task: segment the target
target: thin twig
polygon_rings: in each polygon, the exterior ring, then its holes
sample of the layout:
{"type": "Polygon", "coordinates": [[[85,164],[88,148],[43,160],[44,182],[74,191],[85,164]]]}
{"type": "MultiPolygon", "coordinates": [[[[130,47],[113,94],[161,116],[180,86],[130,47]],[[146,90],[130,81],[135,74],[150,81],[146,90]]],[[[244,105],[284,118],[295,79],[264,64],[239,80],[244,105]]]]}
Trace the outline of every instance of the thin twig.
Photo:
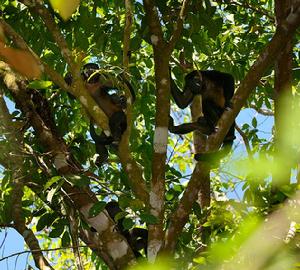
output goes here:
{"type": "Polygon", "coordinates": [[[0,258],[0,261],[3,261],[10,258],[15,256],[19,256],[23,254],[32,253],[41,251],[42,252],[48,252],[60,250],[69,249],[80,248],[84,248],[89,247],[85,245],[81,245],[76,247],[72,246],[68,247],[52,248],[48,249],[30,250],[27,250],[15,253],[12,254],[4,257],[0,258]]]}
{"type": "Polygon", "coordinates": [[[274,112],[270,110],[266,109],[260,108],[253,104],[250,104],[249,107],[255,110],[260,114],[264,115],[265,116],[274,116],[274,112]]]}
{"type": "MultiPolygon", "coordinates": [[[[247,9],[249,9],[257,13],[267,17],[271,22],[275,22],[275,19],[266,9],[260,8],[255,7],[249,4],[248,1],[243,1],[243,3],[241,3],[234,1],[230,1],[230,4],[241,7],[247,9]]],[[[225,2],[224,4],[226,4],[225,2]]]]}
{"type": "Polygon", "coordinates": [[[168,52],[171,53],[175,46],[177,42],[181,35],[183,27],[183,23],[185,19],[187,8],[189,4],[190,0],[184,0],[181,7],[177,21],[175,24],[173,34],[171,37],[167,47],[168,52]]]}
{"type": "Polygon", "coordinates": [[[235,128],[238,132],[242,138],[244,142],[249,158],[249,159],[253,159],[253,155],[250,145],[249,141],[246,134],[244,133],[238,125],[235,125],[235,128]]]}

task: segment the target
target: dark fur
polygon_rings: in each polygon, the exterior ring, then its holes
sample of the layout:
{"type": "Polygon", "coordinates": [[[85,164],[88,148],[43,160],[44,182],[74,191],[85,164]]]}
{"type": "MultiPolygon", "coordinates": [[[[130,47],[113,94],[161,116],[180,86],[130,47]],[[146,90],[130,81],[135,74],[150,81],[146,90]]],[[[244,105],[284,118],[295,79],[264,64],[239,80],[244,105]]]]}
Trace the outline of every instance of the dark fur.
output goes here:
{"type": "MultiPolygon", "coordinates": [[[[171,93],[176,104],[182,109],[186,108],[187,106],[191,104],[195,96],[200,94],[202,97],[202,103],[203,117],[200,117],[196,122],[190,123],[186,123],[176,126],[174,126],[172,117],[170,117],[169,129],[172,133],[179,134],[185,134],[193,131],[198,130],[204,134],[209,135],[214,132],[218,121],[225,110],[230,107],[230,101],[234,93],[234,78],[229,74],[214,70],[200,71],[194,70],[185,76],[185,82],[183,90],[182,92],[175,83],[171,77],[171,93]]],[[[226,155],[232,147],[233,142],[235,138],[234,131],[235,123],[233,123],[224,139],[222,149],[218,156],[221,157],[226,155]]],[[[198,153],[194,156],[196,160],[206,160],[211,158],[212,153],[202,154],[198,153]]]]}

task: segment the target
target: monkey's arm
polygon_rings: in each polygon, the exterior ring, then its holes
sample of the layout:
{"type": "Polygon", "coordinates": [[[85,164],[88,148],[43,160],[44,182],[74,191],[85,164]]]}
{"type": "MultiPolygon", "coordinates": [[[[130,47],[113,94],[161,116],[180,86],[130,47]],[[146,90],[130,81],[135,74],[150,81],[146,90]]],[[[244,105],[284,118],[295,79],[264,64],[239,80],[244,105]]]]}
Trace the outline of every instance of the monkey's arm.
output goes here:
{"type": "Polygon", "coordinates": [[[186,123],[181,124],[177,126],[174,125],[174,122],[172,117],[170,115],[169,122],[169,130],[171,133],[183,135],[196,130],[200,131],[203,134],[208,135],[212,133],[214,129],[212,129],[210,125],[209,125],[204,117],[199,117],[197,121],[196,122],[186,123]]]}
{"type": "Polygon", "coordinates": [[[225,103],[225,107],[230,107],[231,105],[231,100],[234,94],[234,83],[235,85],[234,79],[232,75],[227,73],[222,73],[223,88],[224,92],[225,103]]]}
{"type": "Polygon", "coordinates": [[[194,95],[189,89],[189,88],[184,87],[183,91],[180,90],[175,83],[171,77],[170,75],[171,91],[171,93],[176,104],[177,104],[179,108],[183,109],[185,108],[192,102],[194,95]]]}

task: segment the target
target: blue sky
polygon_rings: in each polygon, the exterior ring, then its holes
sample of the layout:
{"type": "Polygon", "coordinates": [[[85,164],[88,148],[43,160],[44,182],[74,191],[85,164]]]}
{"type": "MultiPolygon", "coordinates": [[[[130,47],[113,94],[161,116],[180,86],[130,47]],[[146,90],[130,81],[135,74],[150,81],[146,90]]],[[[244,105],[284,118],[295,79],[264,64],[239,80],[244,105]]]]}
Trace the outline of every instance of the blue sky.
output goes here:
{"type": "MultiPolygon", "coordinates": [[[[17,252],[21,252],[24,251],[24,241],[23,237],[19,234],[15,230],[10,228],[11,229],[1,230],[0,235],[0,246],[1,244],[0,253],[0,258],[2,258],[8,256],[17,252]]],[[[17,256],[14,256],[8,259],[1,261],[0,262],[0,269],[3,270],[21,270],[26,269],[27,262],[29,261],[30,265],[34,266],[33,260],[29,260],[29,253],[28,253],[17,256]]]]}

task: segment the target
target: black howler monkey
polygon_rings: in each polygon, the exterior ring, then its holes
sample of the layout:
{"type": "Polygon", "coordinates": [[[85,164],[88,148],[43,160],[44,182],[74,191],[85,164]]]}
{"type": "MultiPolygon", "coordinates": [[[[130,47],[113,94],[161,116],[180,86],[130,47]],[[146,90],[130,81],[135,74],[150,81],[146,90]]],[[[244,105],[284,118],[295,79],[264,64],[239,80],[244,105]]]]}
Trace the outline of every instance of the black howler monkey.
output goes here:
{"type": "MultiPolygon", "coordinates": [[[[147,253],[148,230],[143,228],[133,228],[129,230],[125,229],[124,230],[123,222],[124,218],[121,218],[117,220],[117,227],[121,234],[126,238],[129,245],[137,258],[142,256],[140,252],[142,250],[144,250],[146,256],[148,254],[147,253]]],[[[116,201],[112,201],[108,203],[107,204],[105,208],[110,216],[114,221],[117,214],[121,213],[122,211],[119,205],[116,201]]]]}
{"type": "MultiPolygon", "coordinates": [[[[185,123],[174,127],[173,119],[170,117],[169,129],[171,133],[179,134],[185,134],[195,130],[198,130],[204,134],[209,135],[214,132],[218,121],[225,110],[230,107],[230,101],[234,93],[234,79],[232,75],[214,70],[201,71],[195,70],[185,76],[185,82],[183,92],[179,89],[171,77],[170,79],[171,83],[171,93],[176,104],[182,109],[186,108],[193,100],[195,96],[200,94],[202,97],[202,105],[203,117],[199,117],[197,121],[192,123],[185,123]]],[[[231,149],[235,137],[234,133],[235,123],[233,123],[224,139],[220,157],[226,155],[231,149]]],[[[206,160],[210,158],[210,153],[204,154],[199,153],[195,154],[195,160],[206,160]]]]}
{"type": "MultiPolygon", "coordinates": [[[[83,66],[81,73],[82,78],[85,82],[85,86],[91,95],[107,116],[109,120],[109,125],[111,132],[111,136],[107,136],[102,132],[99,136],[96,132],[92,121],[90,124],[90,134],[96,145],[96,151],[99,155],[96,163],[100,165],[107,160],[108,156],[107,145],[111,145],[117,146],[123,134],[127,127],[127,119],[124,110],[126,107],[126,98],[124,95],[110,94],[109,91],[118,89],[109,80],[105,80],[105,83],[100,82],[103,75],[99,74],[99,66],[94,63],[88,63],[83,66]]],[[[131,85],[124,76],[120,75],[119,74],[118,79],[124,82],[130,90],[132,97],[132,103],[135,99],[135,93],[131,85]]],[[[70,85],[72,82],[72,77],[69,72],[65,77],[65,81],[70,85]]]]}

